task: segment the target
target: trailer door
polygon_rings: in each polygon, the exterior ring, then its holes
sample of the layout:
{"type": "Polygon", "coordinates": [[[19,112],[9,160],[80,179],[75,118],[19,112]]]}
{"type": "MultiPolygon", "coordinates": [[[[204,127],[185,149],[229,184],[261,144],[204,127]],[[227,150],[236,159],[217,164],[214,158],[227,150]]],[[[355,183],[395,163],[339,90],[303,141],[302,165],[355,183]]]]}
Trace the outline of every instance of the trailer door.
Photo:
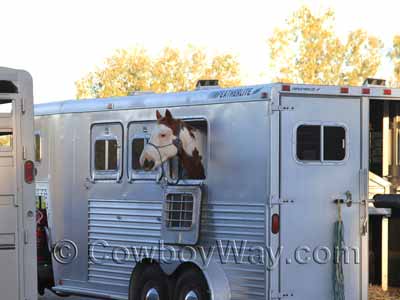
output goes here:
{"type": "Polygon", "coordinates": [[[351,199],[354,204],[350,207],[342,205],[342,218],[344,225],[344,240],[347,247],[349,256],[343,268],[346,299],[360,299],[360,254],[360,179],[361,157],[360,151],[361,139],[361,99],[325,98],[285,96],[281,100],[281,106],[293,108],[293,110],[281,112],[281,181],[280,186],[281,252],[280,269],[281,295],[289,295],[291,299],[333,299],[334,267],[334,233],[335,223],[338,219],[338,206],[333,203],[335,199],[351,199]]]}
{"type": "Polygon", "coordinates": [[[8,69],[0,68],[0,300],[37,300],[36,252],[35,215],[35,203],[33,178],[34,172],[32,165],[28,160],[33,158],[33,127],[32,94],[32,83],[30,77],[26,72],[14,71],[8,69]],[[5,80],[10,79],[18,83],[19,89],[12,90],[13,83],[5,80]],[[25,108],[21,105],[25,98],[25,108]],[[24,174],[27,176],[24,181],[24,174]]]}
{"type": "Polygon", "coordinates": [[[19,299],[19,292],[18,283],[19,279],[18,256],[18,249],[19,245],[18,236],[18,212],[16,195],[17,185],[15,162],[15,148],[13,135],[16,133],[14,129],[14,117],[12,112],[15,100],[9,99],[0,99],[0,109],[4,112],[0,112],[0,176],[1,180],[0,189],[0,277],[0,290],[4,299],[19,299]]]}

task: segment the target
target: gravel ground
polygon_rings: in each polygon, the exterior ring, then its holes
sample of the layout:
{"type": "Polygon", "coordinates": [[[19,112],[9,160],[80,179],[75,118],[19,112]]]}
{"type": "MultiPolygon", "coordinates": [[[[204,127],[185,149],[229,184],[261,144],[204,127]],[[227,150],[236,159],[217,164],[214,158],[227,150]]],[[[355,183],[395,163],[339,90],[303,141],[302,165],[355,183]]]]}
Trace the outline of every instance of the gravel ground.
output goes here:
{"type": "Polygon", "coordinates": [[[388,288],[390,289],[386,292],[383,292],[381,288],[378,286],[371,286],[369,289],[369,300],[399,300],[400,298],[400,288],[388,288]]]}

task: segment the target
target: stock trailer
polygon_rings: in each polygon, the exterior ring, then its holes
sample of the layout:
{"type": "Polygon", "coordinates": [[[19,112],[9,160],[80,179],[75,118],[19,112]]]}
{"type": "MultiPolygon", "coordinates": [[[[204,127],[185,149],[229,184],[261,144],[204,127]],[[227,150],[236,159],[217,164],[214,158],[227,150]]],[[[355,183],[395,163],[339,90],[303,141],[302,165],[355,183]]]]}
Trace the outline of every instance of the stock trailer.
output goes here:
{"type": "MultiPolygon", "coordinates": [[[[140,93],[125,97],[48,103],[35,106],[34,158],[37,171],[36,182],[36,196],[46,203],[48,225],[47,238],[53,254],[54,291],[63,295],[83,295],[109,299],[149,300],[164,299],[184,300],[294,299],[368,299],[368,217],[373,179],[373,193],[381,193],[377,182],[395,169],[381,145],[386,145],[388,120],[396,120],[400,90],[377,86],[354,87],[274,84],[223,89],[216,86],[199,88],[195,91],[164,94],[140,93]],[[202,170],[196,173],[190,163],[202,170]]],[[[382,192],[397,193],[396,181],[390,189],[382,192]]],[[[391,144],[395,145],[397,136],[393,132],[391,144]]]]}

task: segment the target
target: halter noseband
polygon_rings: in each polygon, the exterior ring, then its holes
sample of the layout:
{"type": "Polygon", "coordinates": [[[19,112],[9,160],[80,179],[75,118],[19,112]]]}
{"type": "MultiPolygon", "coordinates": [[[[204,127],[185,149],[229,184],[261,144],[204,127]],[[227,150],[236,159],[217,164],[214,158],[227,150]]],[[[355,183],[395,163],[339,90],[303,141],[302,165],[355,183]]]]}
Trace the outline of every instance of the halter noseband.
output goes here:
{"type": "MultiPolygon", "coordinates": [[[[157,153],[158,153],[161,165],[161,176],[160,178],[164,177],[165,173],[164,168],[164,162],[166,162],[162,160],[162,155],[160,149],[165,148],[170,146],[174,146],[177,148],[178,156],[183,150],[183,145],[182,141],[179,136],[182,128],[182,124],[180,124],[178,128],[177,135],[177,136],[172,142],[172,143],[166,145],[158,146],[152,143],[147,143],[147,145],[149,145],[156,149],[157,153]]],[[[180,178],[178,178],[176,182],[174,183],[176,184],[179,182],[180,178]]],[[[181,175],[178,176],[180,177],[181,175]]]]}

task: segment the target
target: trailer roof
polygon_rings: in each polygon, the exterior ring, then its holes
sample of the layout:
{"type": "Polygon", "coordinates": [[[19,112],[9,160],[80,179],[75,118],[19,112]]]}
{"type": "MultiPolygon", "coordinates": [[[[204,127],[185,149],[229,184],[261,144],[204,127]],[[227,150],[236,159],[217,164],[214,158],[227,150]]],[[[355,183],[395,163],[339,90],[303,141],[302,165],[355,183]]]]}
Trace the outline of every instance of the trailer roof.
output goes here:
{"type": "Polygon", "coordinates": [[[272,88],[277,91],[284,94],[301,94],[360,97],[366,97],[396,99],[400,99],[400,89],[384,87],[375,87],[361,86],[357,87],[349,86],[331,86],[275,83],[231,88],[217,88],[203,89],[185,92],[156,94],[157,93],[144,93],[132,96],[63,101],[40,104],[35,105],[35,115],[40,116],[47,115],[117,110],[139,109],[150,108],[214,104],[234,102],[265,101],[272,88]]]}

